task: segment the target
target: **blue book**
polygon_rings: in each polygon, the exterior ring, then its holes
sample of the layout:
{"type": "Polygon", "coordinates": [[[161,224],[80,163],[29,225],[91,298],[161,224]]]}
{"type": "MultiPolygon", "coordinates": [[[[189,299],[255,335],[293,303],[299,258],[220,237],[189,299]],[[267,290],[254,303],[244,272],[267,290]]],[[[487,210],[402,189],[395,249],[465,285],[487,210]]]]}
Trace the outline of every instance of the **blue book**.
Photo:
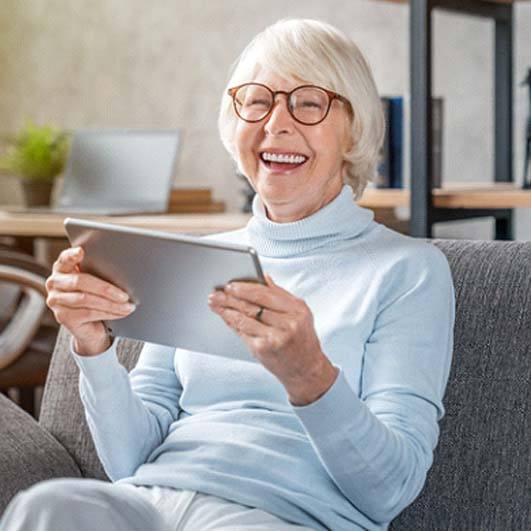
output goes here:
{"type": "MultiPolygon", "coordinates": [[[[379,174],[377,184],[377,188],[403,188],[404,133],[403,128],[403,96],[381,97],[386,125],[386,132],[384,142],[380,154],[379,174]]],[[[441,187],[443,168],[442,152],[443,148],[443,128],[444,102],[442,97],[432,97],[432,187],[441,187]]]]}
{"type": "Polygon", "coordinates": [[[390,177],[390,182],[389,186],[392,188],[403,188],[403,124],[403,97],[389,97],[390,110],[389,139],[389,147],[390,151],[389,155],[390,177]]]}
{"type": "Polygon", "coordinates": [[[380,163],[378,167],[378,177],[376,183],[376,188],[402,188],[403,182],[402,176],[403,156],[403,97],[381,97],[382,107],[384,112],[386,131],[384,141],[380,153],[380,163]]]}

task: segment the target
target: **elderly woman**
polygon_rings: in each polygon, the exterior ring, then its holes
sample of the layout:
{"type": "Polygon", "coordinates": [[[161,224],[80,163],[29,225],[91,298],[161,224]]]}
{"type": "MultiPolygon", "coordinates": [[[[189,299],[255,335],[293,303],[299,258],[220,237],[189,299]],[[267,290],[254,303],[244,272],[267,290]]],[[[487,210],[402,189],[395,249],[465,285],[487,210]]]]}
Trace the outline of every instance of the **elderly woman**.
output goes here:
{"type": "Polygon", "coordinates": [[[119,318],[132,310],[122,303],[127,296],[98,278],[80,272],[83,249],[69,249],[60,254],[48,283],[48,303],[58,320],[72,332],[72,354],[80,369],[80,392],[97,452],[113,484],[94,480],[61,479],[44,482],[17,496],[6,512],[1,530],[126,529],[241,530],[328,529],[332,530],[387,529],[388,523],[419,495],[433,458],[453,345],[454,293],[448,262],[436,246],[397,233],[375,222],[372,212],[354,203],[375,174],[384,131],[381,103],[369,68],[355,44],[330,25],[308,20],[283,20],[261,32],[242,53],[224,93],[219,120],[222,141],[254,189],[253,216],[244,229],[207,237],[254,246],[268,275],[266,285],[238,282],[210,295],[209,305],[244,341],[259,363],[252,363],[145,343],[136,367],[129,376],[116,358],[116,340],[107,337],[101,320],[119,318]]]}

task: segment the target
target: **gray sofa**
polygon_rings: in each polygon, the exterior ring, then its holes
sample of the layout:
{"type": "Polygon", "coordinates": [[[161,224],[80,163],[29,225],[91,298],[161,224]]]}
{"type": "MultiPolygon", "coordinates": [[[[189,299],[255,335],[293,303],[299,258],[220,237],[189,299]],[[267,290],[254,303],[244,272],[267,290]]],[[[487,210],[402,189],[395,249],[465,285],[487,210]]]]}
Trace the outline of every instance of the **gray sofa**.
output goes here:
{"type": "MultiPolygon", "coordinates": [[[[493,242],[458,240],[429,240],[446,254],[452,270],[457,299],[454,358],[445,400],[446,415],[441,423],[441,436],[424,490],[416,500],[392,522],[391,530],[529,530],[530,515],[530,444],[531,438],[529,408],[531,329],[531,242],[493,242]]],[[[0,513],[16,492],[46,478],[67,476],[106,478],[95,453],[77,391],[78,373],[67,351],[68,331],[60,329],[44,394],[40,419],[38,423],[4,397],[0,396],[0,513]]],[[[129,369],[134,365],[142,346],[141,342],[122,339],[118,348],[121,361],[129,369]]]]}

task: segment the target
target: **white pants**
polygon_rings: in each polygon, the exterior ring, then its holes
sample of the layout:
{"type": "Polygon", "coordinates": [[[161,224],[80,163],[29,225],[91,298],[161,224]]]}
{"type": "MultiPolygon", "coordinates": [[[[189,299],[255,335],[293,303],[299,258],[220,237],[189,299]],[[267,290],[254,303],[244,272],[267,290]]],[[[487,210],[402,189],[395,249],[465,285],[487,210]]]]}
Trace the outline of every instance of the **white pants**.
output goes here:
{"type": "Polygon", "coordinates": [[[90,479],[54,479],[41,482],[18,494],[8,506],[0,522],[0,531],[92,531],[96,529],[111,531],[251,531],[302,531],[310,528],[290,523],[264,511],[214,496],[193,491],[160,487],[141,487],[125,484],[116,484],[90,479]]]}

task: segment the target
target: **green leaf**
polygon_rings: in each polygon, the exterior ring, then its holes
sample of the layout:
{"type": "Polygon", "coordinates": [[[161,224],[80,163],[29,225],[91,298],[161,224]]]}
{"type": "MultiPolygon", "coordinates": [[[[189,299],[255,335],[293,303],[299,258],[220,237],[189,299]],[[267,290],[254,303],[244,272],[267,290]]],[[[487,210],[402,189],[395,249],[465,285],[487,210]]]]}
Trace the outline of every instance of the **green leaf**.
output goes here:
{"type": "Polygon", "coordinates": [[[50,124],[39,126],[28,120],[25,126],[21,129],[5,153],[0,158],[0,169],[8,171],[22,178],[29,180],[49,182],[54,180],[63,170],[70,146],[70,138],[65,132],[50,124]]]}

